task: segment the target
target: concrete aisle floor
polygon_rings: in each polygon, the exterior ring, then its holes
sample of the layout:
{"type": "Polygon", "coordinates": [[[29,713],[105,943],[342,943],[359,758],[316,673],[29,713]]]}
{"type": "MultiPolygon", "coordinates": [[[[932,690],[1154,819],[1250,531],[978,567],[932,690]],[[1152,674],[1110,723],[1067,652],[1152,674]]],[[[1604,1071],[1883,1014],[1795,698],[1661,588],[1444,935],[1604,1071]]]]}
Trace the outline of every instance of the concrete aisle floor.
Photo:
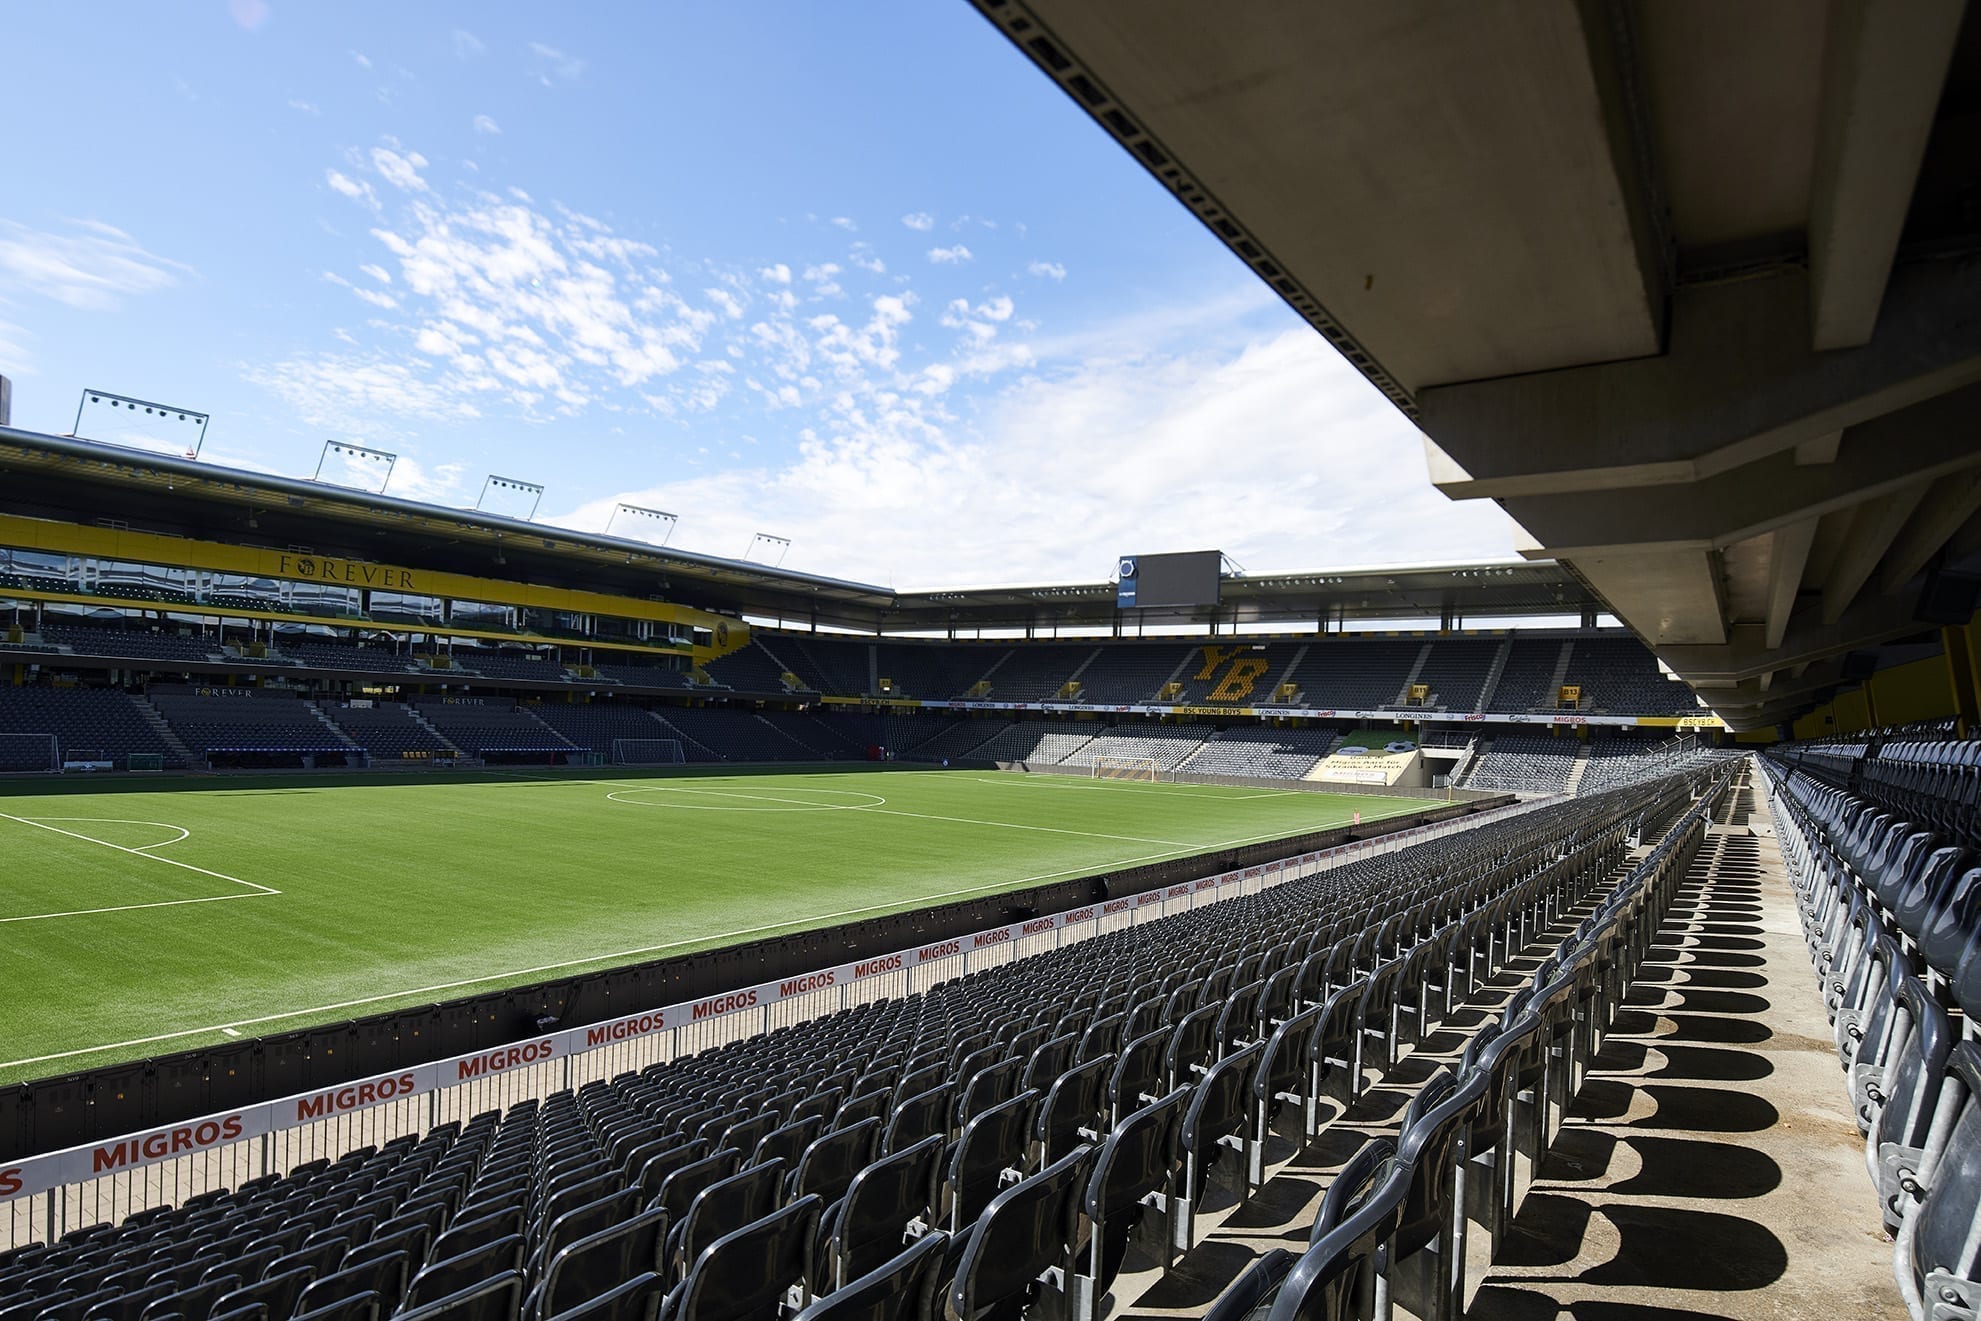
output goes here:
{"type": "Polygon", "coordinates": [[[1892,1273],[1892,1244],[1883,1232],[1854,1121],[1765,804],[1752,783],[1731,796],[1665,924],[1664,932],[1522,1209],[1493,1270],[1474,1299],[1471,1315],[1491,1318],[1621,1321],[1632,1318],[1904,1318],[1892,1273]]]}

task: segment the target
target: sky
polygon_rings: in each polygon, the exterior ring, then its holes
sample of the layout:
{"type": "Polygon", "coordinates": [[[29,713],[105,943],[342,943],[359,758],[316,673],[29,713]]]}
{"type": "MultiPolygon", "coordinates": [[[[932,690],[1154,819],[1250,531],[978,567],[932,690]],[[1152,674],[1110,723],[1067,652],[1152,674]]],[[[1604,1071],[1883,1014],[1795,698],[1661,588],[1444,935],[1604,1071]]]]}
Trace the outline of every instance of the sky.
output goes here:
{"type": "Polygon", "coordinates": [[[383,464],[323,451],[326,440],[396,453],[388,494],[524,515],[528,493],[482,488],[491,473],[542,485],[539,522],[657,537],[665,525],[614,511],[622,503],[676,513],[670,545],[741,558],[758,532],[789,539],[786,567],[903,588],[1103,580],[1119,554],[1219,547],[1249,572],[1509,557],[1514,528],[1491,502],[1451,503],[1428,486],[1420,434],[963,0],[556,5],[188,2],[10,5],[0,220],[0,373],[13,378],[15,426],[182,452],[194,439],[186,426],[80,402],[91,388],[208,412],[207,461],[377,488],[383,464]]]}

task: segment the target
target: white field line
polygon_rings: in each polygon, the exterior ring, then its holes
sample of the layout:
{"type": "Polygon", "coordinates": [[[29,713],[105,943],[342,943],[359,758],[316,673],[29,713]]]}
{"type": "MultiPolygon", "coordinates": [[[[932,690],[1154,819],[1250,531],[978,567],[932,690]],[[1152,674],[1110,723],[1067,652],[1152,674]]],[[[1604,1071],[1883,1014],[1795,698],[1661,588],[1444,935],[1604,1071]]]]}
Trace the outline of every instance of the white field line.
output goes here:
{"type": "Polygon", "coordinates": [[[1196,792],[1223,786],[1167,784],[1151,784],[1144,787],[1130,788],[1117,784],[1103,784],[1083,782],[1076,777],[1035,774],[1004,777],[973,777],[974,782],[1004,786],[1089,792],[1111,792],[1147,795],[1165,794],[1209,801],[1245,801],[1294,797],[1307,792],[1294,790],[1271,790],[1234,794],[1196,792]]]}
{"type": "MultiPolygon", "coordinates": [[[[178,860],[146,852],[140,849],[115,844],[52,825],[39,820],[0,813],[0,818],[115,850],[129,855],[180,868],[243,887],[263,894],[278,895],[282,892],[277,889],[200,867],[178,860]]],[[[155,849],[163,845],[146,846],[155,849]]],[[[56,820],[70,818],[50,818],[56,820]]]]}
{"type": "MultiPolygon", "coordinates": [[[[503,972],[218,1024],[32,1057],[0,1061],[2,1070],[215,1033],[228,1034],[232,1030],[462,989],[478,985],[660,953],[692,944],[715,944],[781,930],[887,910],[912,909],[932,901],[964,897],[987,891],[1013,890],[1038,882],[1094,873],[1094,867],[1074,867],[1023,878],[1010,879],[902,900],[897,900],[782,922],[503,972]]],[[[1229,840],[1194,844],[1102,864],[1109,868],[1163,860],[1182,852],[1225,848],[1280,837],[1283,829],[1229,840]]]]}
{"type": "Polygon", "coordinates": [[[160,901],[48,913],[0,917],[0,924],[19,923],[195,904],[251,899],[279,895],[275,890],[264,893],[248,892],[166,901],[160,901]]]}
{"type": "Polygon", "coordinates": [[[871,800],[864,803],[833,803],[746,793],[738,791],[687,788],[664,785],[654,785],[638,790],[627,790],[606,794],[608,800],[634,805],[711,810],[749,811],[754,809],[726,808],[720,805],[652,803],[638,803],[620,794],[636,792],[656,792],[685,794],[785,804],[807,810],[848,810],[881,806],[888,800],[879,795],[858,791],[795,786],[790,791],[834,794],[871,800]]]}
{"type": "MultiPolygon", "coordinates": [[[[859,791],[794,786],[794,790],[871,798],[877,801],[867,804],[830,804],[726,790],[686,789],[664,786],[651,786],[655,791],[696,794],[727,798],[788,804],[807,809],[855,811],[959,824],[1069,835],[1120,842],[1166,845],[1178,849],[1198,847],[1183,842],[1149,837],[1140,837],[1018,823],[1011,823],[915,812],[882,806],[887,799],[859,791]]],[[[633,803],[616,792],[605,795],[609,800],[634,805],[676,807],[683,805],[633,803]]]]}

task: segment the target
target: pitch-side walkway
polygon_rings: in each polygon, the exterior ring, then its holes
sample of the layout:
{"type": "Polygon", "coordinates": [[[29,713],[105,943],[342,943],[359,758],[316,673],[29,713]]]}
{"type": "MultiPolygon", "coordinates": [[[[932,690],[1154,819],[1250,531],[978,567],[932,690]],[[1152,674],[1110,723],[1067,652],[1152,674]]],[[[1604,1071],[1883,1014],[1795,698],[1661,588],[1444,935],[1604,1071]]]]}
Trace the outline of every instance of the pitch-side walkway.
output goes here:
{"type": "MultiPolygon", "coordinates": [[[[1542,1164],[1495,1263],[1485,1271],[1467,1314],[1499,1321],[1649,1321],[1653,1318],[1904,1318],[1862,1152],[1764,802],[1750,784],[1731,793],[1551,1154],[1542,1164]]],[[[1456,1032],[1440,1032],[1412,1054],[1168,1278],[1122,1283],[1123,1317],[1195,1316],[1258,1255],[1272,1247],[1302,1248],[1323,1188],[1367,1133],[1392,1132],[1412,1091],[1463,1045],[1456,1032]]],[[[1456,1021],[1466,1031],[1533,969],[1529,957],[1456,1021]]]]}

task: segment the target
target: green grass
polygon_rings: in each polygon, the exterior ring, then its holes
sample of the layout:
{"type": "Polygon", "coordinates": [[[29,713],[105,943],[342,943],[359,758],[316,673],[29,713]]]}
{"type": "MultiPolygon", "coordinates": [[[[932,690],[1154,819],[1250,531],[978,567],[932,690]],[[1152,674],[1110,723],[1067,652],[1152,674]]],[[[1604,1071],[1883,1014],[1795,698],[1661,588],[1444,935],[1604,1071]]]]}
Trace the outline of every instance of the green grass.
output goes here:
{"type": "Polygon", "coordinates": [[[0,999],[0,1081],[17,1081],[230,1040],[346,1018],[1146,862],[1419,808],[1423,800],[1210,786],[1158,785],[964,771],[691,776],[657,774],[280,778],[106,786],[26,783],[0,792],[0,958],[10,993],[0,999]]]}

